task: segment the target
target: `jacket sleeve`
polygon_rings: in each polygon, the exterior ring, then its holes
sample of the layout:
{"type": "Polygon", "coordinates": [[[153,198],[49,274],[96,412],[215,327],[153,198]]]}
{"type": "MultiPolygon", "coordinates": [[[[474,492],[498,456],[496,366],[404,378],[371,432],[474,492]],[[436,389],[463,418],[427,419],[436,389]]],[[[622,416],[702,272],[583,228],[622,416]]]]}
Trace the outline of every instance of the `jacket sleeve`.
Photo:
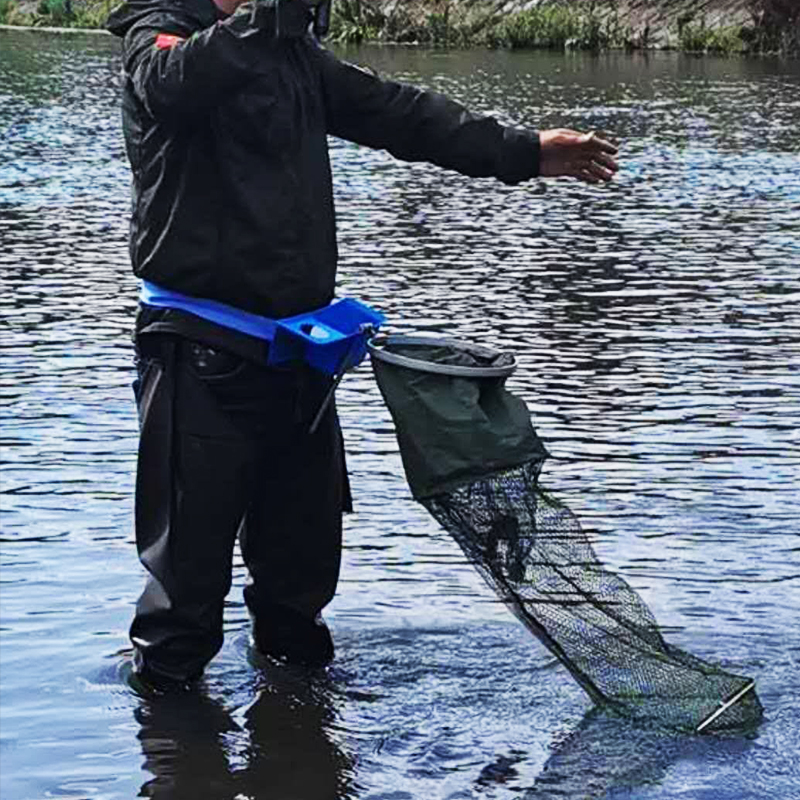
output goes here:
{"type": "Polygon", "coordinates": [[[194,20],[180,15],[180,5],[170,14],[159,9],[139,19],[126,34],[123,45],[123,68],[132,81],[135,94],[154,118],[166,118],[199,112],[219,102],[227,92],[249,80],[262,52],[278,39],[306,36],[311,17],[306,4],[291,0],[258,0],[239,7],[234,15],[198,32],[194,20]]]}
{"type": "Polygon", "coordinates": [[[440,94],[425,91],[410,85],[383,80],[368,71],[339,60],[328,52],[320,49],[328,131],[332,135],[375,148],[385,149],[397,158],[408,161],[426,161],[473,177],[493,176],[508,184],[515,184],[538,175],[540,146],[538,133],[504,126],[491,117],[474,114],[456,102],[440,94]]]}

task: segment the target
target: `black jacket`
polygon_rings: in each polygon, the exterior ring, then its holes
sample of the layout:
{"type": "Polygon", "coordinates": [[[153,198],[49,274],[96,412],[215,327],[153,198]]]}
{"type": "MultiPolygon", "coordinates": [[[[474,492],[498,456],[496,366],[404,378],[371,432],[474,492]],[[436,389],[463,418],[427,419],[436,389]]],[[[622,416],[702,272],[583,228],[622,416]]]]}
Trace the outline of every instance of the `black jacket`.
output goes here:
{"type": "Polygon", "coordinates": [[[330,54],[308,32],[310,13],[300,0],[261,0],[241,6],[233,15],[221,20],[212,0],[131,0],[112,14],[107,27],[124,39],[123,129],[133,175],[130,251],[135,274],[187,294],[216,299],[266,316],[284,317],[322,306],[333,298],[337,256],[332,188],[327,142],[327,134],[388,151],[399,159],[429,162],[473,176],[494,176],[507,183],[517,183],[538,173],[539,143],[537,134],[504,127],[491,118],[474,115],[443,96],[379,78],[330,54]]]}

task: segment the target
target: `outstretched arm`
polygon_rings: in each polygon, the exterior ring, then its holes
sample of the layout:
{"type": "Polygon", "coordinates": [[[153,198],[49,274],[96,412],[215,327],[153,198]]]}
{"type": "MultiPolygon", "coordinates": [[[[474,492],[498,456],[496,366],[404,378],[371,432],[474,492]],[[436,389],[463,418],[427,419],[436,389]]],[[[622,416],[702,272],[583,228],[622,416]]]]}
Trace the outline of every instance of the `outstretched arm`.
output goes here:
{"type": "Polygon", "coordinates": [[[342,61],[326,51],[319,50],[329,133],[371,147],[388,150],[392,155],[407,161],[426,161],[472,176],[493,176],[512,185],[534,177],[571,176],[590,183],[609,180],[617,168],[614,158],[616,147],[594,136],[563,129],[535,132],[504,126],[491,117],[474,114],[458,103],[442,95],[405,84],[381,79],[372,73],[342,61]]]}
{"type": "Polygon", "coordinates": [[[319,50],[328,132],[333,135],[378,149],[385,149],[397,158],[407,161],[425,161],[471,176],[495,177],[511,185],[536,176],[539,172],[539,136],[534,132],[503,126],[491,117],[475,114],[448,97],[407,84],[382,79],[368,71],[342,61],[323,49],[319,50]]]}

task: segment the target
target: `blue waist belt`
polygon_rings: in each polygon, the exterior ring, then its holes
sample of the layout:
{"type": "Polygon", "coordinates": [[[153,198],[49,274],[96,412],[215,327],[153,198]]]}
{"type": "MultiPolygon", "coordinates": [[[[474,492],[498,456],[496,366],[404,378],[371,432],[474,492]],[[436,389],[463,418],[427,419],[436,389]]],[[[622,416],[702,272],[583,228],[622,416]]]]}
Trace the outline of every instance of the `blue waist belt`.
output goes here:
{"type": "Polygon", "coordinates": [[[216,324],[271,342],[275,335],[277,321],[239,309],[221,302],[190,296],[159,286],[148,281],[142,280],[139,297],[141,303],[153,307],[177,309],[194,315],[216,324]]]}
{"type": "Polygon", "coordinates": [[[317,310],[294,316],[275,320],[236,308],[221,302],[183,294],[142,280],[139,299],[142,304],[154,307],[175,309],[189,313],[216,324],[270,342],[268,365],[279,365],[294,361],[303,361],[328,375],[341,374],[359,364],[365,357],[367,340],[375,333],[385,318],[381,313],[358,301],[348,298],[336,299],[329,305],[317,310]]]}

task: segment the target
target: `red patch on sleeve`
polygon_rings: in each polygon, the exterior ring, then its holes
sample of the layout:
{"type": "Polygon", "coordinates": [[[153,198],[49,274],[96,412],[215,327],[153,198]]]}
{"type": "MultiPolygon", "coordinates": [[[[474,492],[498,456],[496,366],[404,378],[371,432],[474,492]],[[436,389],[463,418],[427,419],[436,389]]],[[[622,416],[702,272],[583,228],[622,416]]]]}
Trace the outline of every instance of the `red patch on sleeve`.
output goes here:
{"type": "Polygon", "coordinates": [[[185,38],[171,34],[161,33],[157,35],[155,42],[156,49],[169,49],[181,42],[185,41],[185,38]]]}

